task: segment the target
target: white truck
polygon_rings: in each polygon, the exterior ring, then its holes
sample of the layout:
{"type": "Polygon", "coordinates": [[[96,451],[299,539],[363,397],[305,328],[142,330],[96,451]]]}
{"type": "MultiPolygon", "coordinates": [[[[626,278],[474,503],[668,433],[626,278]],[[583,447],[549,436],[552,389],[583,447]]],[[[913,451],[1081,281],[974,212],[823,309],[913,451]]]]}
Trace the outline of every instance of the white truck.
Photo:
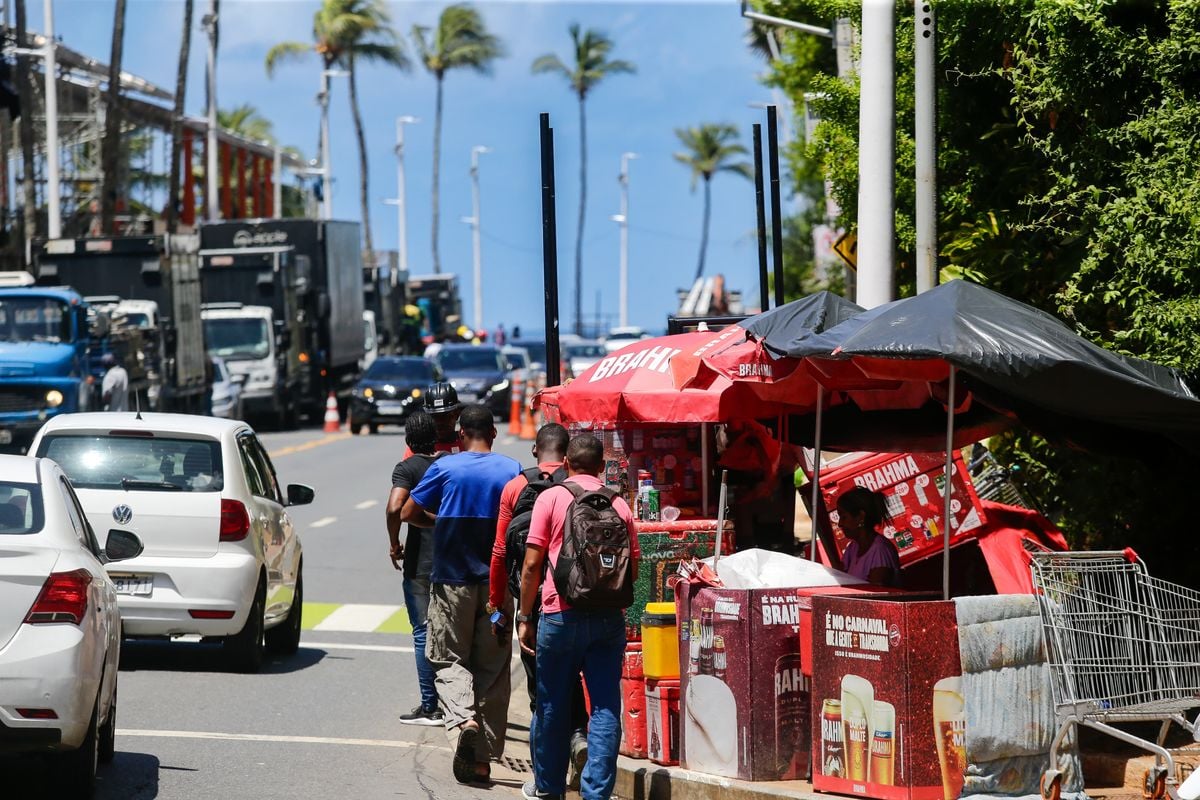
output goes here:
{"type": "Polygon", "coordinates": [[[273,311],[270,307],[233,302],[204,304],[201,314],[209,356],[222,358],[232,376],[242,378],[241,401],[245,416],[266,416],[283,428],[293,424],[296,411],[294,390],[298,379],[290,357],[287,331],[277,331],[273,311]]]}

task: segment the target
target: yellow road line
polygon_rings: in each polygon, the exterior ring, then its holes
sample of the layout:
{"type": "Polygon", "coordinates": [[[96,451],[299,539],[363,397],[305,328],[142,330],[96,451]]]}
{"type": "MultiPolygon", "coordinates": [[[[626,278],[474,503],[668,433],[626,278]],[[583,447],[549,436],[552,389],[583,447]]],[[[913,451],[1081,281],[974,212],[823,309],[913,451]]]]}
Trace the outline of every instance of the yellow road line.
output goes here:
{"type": "Polygon", "coordinates": [[[319,439],[296,445],[286,447],[273,451],[269,451],[269,457],[275,458],[312,449],[346,439],[351,438],[351,434],[347,432],[339,432],[341,433],[327,435],[319,439]]]}

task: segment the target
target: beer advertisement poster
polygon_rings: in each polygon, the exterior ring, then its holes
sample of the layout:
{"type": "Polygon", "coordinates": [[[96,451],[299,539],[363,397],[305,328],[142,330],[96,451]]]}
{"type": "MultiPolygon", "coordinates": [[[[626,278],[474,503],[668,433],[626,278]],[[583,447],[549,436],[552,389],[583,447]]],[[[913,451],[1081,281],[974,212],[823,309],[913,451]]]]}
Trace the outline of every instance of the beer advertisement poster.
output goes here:
{"type": "Polygon", "coordinates": [[[952,602],[906,602],[895,600],[818,596],[813,599],[813,783],[816,790],[891,800],[955,800],[961,792],[965,765],[965,731],[955,610],[952,602]]]}
{"type": "Polygon", "coordinates": [[[801,779],[807,774],[811,754],[810,717],[812,703],[809,680],[802,671],[799,647],[799,603],[795,588],[740,590],[691,585],[677,593],[680,622],[680,642],[682,766],[699,772],[754,781],[801,779]]]}

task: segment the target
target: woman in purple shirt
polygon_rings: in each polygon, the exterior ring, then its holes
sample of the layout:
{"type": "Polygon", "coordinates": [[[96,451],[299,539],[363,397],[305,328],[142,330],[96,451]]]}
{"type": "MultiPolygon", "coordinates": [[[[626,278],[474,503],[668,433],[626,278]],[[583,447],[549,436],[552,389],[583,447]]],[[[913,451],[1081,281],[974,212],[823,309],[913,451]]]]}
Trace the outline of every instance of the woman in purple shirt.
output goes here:
{"type": "Polygon", "coordinates": [[[837,506],[840,527],[849,541],[841,556],[844,571],[871,584],[894,587],[899,585],[900,567],[898,551],[892,541],[877,531],[888,517],[884,495],[858,486],[847,492],[838,499],[837,506]]]}

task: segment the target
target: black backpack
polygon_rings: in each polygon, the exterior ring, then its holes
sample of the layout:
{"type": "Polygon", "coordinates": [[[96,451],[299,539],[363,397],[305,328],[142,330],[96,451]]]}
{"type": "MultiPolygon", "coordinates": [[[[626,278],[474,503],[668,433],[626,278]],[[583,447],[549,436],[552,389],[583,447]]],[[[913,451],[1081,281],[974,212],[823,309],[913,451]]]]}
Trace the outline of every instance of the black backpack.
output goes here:
{"type": "Polygon", "coordinates": [[[634,588],[631,531],[612,506],[617,492],[605,487],[590,491],[574,483],[564,483],[573,496],[563,526],[563,540],[557,563],[553,566],[553,577],[559,596],[575,610],[623,610],[632,605],[634,588]]]}
{"type": "MultiPolygon", "coordinates": [[[[509,589],[513,596],[519,600],[521,591],[521,576],[525,555],[527,538],[531,522],[534,504],[542,492],[562,482],[567,476],[566,470],[561,467],[552,473],[542,472],[539,467],[531,467],[521,473],[526,477],[528,484],[520,493],[514,505],[513,514],[505,533],[505,566],[507,571],[509,589]]],[[[545,569],[543,564],[543,579],[545,569]]]]}

